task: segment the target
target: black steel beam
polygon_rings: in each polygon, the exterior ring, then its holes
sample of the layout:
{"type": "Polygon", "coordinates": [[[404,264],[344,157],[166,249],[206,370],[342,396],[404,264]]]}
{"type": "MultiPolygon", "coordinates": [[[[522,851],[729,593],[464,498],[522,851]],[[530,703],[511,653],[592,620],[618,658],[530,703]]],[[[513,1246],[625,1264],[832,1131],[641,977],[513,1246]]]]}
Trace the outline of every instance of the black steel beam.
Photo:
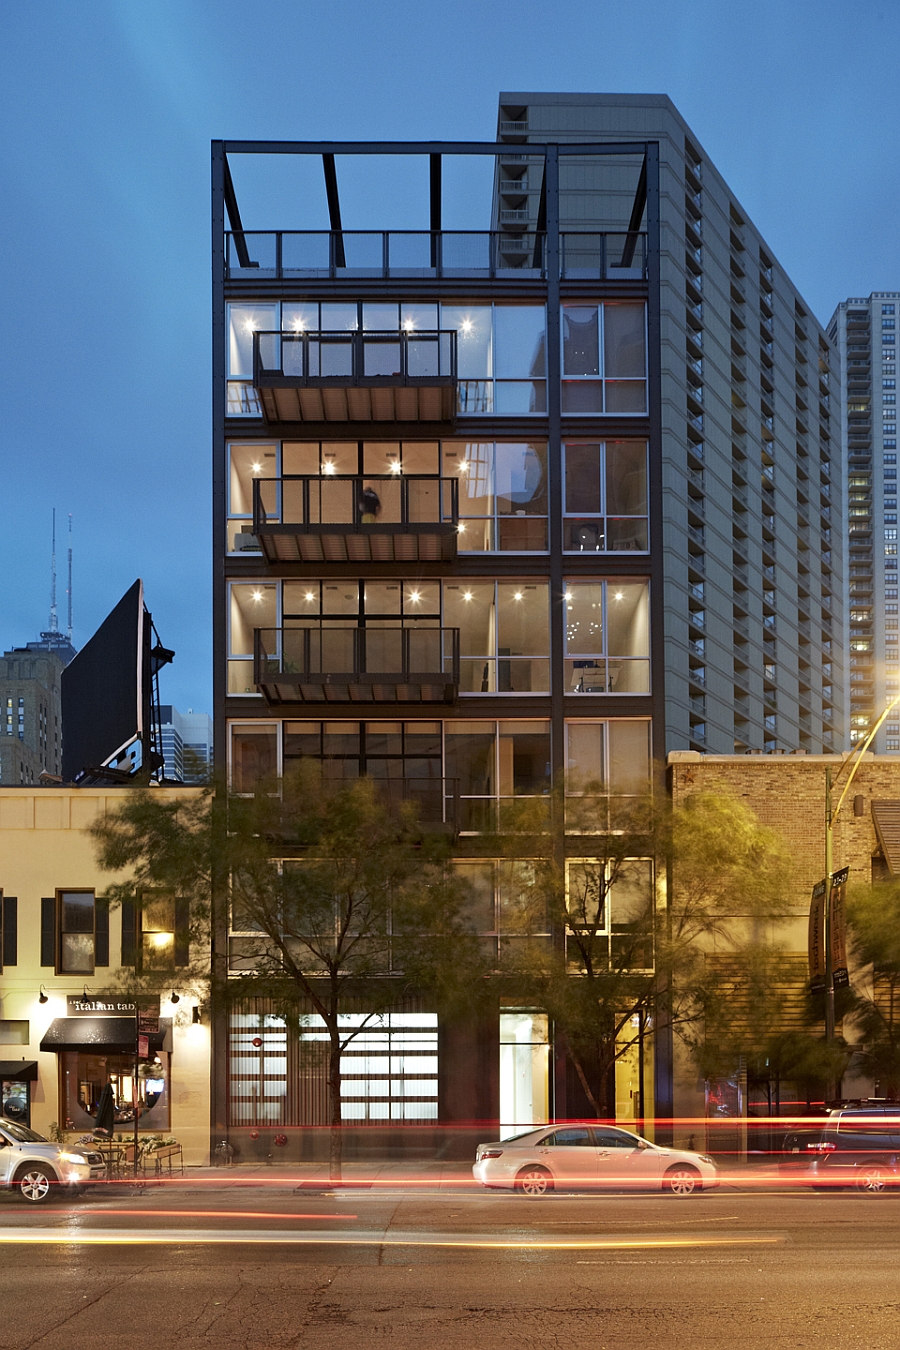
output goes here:
{"type": "Polygon", "coordinates": [[[534,269],[541,268],[543,261],[544,236],[547,229],[547,166],[545,161],[540,193],[532,265],[534,269]]]}
{"type": "Polygon", "coordinates": [[[236,196],[226,154],[222,154],[223,177],[223,192],[225,208],[227,212],[241,268],[250,268],[252,264],[248,251],[236,196]]]}
{"type": "Polygon", "coordinates": [[[431,241],[431,267],[436,269],[439,265],[439,241],[438,236],[442,228],[442,159],[440,154],[430,153],[430,219],[431,241]]]}
{"type": "MultiPolygon", "coordinates": [[[[383,155],[449,155],[496,155],[513,150],[537,156],[544,154],[547,148],[545,143],[528,142],[525,146],[513,146],[509,143],[463,142],[280,142],[230,141],[223,143],[226,154],[240,154],[383,155]]],[[[647,143],[638,141],[625,142],[555,145],[559,156],[573,155],[578,156],[603,154],[616,155],[635,155],[644,151],[647,143]]]]}
{"type": "Polygon", "coordinates": [[[633,203],[626,241],[623,249],[622,262],[622,267],[630,267],[639,238],[640,227],[647,201],[647,155],[646,150],[644,157],[633,203]]]}
{"type": "Polygon", "coordinates": [[[346,266],[342,229],[338,184],[334,153],[324,153],[322,156],[328,208],[330,221],[330,227],[334,237],[335,266],[342,268],[346,266]]]}

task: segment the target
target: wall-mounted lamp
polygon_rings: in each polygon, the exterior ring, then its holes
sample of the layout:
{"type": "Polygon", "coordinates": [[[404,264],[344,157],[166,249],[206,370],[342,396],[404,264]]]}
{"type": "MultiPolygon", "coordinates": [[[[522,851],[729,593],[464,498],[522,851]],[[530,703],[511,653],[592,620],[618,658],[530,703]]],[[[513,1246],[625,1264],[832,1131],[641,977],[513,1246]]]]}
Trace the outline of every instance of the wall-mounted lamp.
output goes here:
{"type": "Polygon", "coordinates": [[[194,1005],[192,1009],[192,1025],[199,1025],[201,1022],[201,1010],[199,1005],[194,1005]]]}
{"type": "Polygon", "coordinates": [[[173,991],[170,996],[169,1002],[174,1005],[180,1001],[180,997],[177,993],[173,991]]]}
{"type": "Polygon", "coordinates": [[[39,998],[39,1004],[45,1004],[49,1001],[49,997],[43,985],[41,983],[40,987],[39,998]]]}

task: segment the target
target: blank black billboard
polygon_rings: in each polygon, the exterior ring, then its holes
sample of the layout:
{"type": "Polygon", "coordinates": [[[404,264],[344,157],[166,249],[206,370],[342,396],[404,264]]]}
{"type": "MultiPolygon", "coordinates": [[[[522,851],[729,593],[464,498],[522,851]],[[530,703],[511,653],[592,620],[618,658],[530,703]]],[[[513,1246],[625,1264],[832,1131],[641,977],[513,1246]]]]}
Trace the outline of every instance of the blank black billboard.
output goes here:
{"type": "Polygon", "coordinates": [[[137,580],[62,673],[61,686],[63,740],[62,769],[64,779],[71,783],[82,770],[105,765],[138,736],[143,735],[149,719],[150,687],[150,669],[145,648],[149,640],[149,625],[145,621],[142,580],[137,580]]]}

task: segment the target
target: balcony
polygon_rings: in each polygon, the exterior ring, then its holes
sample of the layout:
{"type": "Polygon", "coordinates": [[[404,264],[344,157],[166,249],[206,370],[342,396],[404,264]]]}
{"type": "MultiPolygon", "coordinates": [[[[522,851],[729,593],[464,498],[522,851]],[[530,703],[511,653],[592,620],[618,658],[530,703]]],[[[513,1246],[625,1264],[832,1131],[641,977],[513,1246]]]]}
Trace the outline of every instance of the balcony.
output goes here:
{"type": "Polygon", "coordinates": [[[458,479],[427,475],[371,475],[291,476],[253,480],[253,533],[269,563],[369,562],[451,562],[457,557],[458,523],[458,479]]]}
{"type": "Polygon", "coordinates": [[[364,628],[346,619],[321,619],[293,627],[254,630],[254,682],[270,704],[377,703],[453,703],[460,684],[459,629],[427,626],[400,620],[379,620],[364,628]]]}
{"type": "Polygon", "coordinates": [[[230,280],[301,279],[484,278],[515,271],[520,276],[539,280],[545,276],[545,234],[531,230],[520,236],[529,243],[525,263],[511,263],[504,258],[500,246],[504,236],[492,231],[245,231],[226,235],[226,276],[230,280]]]}
{"type": "Polygon", "coordinates": [[[640,280],[647,278],[647,233],[634,231],[629,233],[607,233],[565,232],[560,235],[560,272],[564,279],[640,280]]]}
{"type": "Polygon", "coordinates": [[[456,331],[343,331],[336,332],[310,331],[296,333],[256,332],[253,336],[253,379],[267,423],[424,422],[452,427],[457,405],[456,331]]]}

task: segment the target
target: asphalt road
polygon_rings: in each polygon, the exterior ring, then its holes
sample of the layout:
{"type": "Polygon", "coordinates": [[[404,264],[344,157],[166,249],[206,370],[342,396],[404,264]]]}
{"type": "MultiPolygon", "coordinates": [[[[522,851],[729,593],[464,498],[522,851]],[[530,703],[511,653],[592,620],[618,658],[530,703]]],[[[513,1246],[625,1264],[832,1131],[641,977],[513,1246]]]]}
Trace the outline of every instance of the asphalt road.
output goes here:
{"type": "Polygon", "coordinates": [[[756,1193],[730,1188],[688,1199],[665,1196],[549,1196],[539,1200],[469,1191],[391,1189],[297,1194],[274,1178],[267,1186],[175,1186],[132,1195],[124,1188],[32,1210],[11,1196],[0,1197],[0,1348],[13,1350],[313,1350],[458,1350],[572,1350],[723,1350],[738,1347],[898,1350],[900,1336],[900,1195],[756,1193]]]}

